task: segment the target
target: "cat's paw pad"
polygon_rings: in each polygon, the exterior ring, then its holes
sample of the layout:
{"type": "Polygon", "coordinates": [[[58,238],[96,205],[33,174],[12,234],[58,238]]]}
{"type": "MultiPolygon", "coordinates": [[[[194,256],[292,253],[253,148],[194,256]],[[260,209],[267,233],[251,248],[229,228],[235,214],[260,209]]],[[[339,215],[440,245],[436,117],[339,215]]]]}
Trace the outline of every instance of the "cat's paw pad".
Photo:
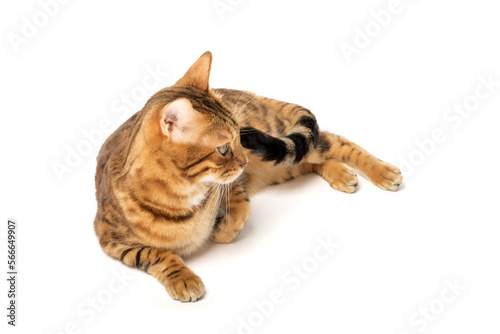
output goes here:
{"type": "Polygon", "coordinates": [[[396,167],[384,162],[375,165],[368,176],[372,183],[382,189],[387,190],[394,191],[398,189],[402,182],[403,178],[400,170],[396,167]]]}
{"type": "Polygon", "coordinates": [[[205,289],[204,285],[200,277],[189,271],[183,271],[177,276],[175,275],[171,278],[170,278],[166,284],[166,288],[168,292],[172,298],[184,302],[193,302],[199,299],[204,295],[205,289]]]}

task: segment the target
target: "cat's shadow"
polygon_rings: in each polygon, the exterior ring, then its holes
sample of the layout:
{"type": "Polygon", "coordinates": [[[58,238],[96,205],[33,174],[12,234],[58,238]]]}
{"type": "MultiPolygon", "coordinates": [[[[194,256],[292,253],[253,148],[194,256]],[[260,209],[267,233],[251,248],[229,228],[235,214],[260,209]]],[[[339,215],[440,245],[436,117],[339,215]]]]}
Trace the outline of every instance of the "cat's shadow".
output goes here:
{"type": "Polygon", "coordinates": [[[304,191],[302,194],[296,190],[303,189],[309,186],[314,186],[314,182],[325,182],[317,175],[309,174],[311,175],[305,175],[284,183],[266,188],[260,193],[255,196],[255,203],[252,203],[252,213],[247,223],[239,235],[229,244],[219,244],[209,241],[197,252],[188,257],[189,260],[194,262],[201,259],[201,257],[206,257],[208,253],[218,252],[239,244],[249,242],[253,239],[258,238],[261,233],[266,234],[266,230],[273,227],[265,222],[271,222],[281,218],[283,211],[287,209],[287,197],[293,196],[298,199],[302,196],[307,196],[304,191]],[[263,201],[259,198],[263,195],[270,196],[277,199],[274,203],[269,203],[273,206],[264,208],[261,205],[263,201]]]}

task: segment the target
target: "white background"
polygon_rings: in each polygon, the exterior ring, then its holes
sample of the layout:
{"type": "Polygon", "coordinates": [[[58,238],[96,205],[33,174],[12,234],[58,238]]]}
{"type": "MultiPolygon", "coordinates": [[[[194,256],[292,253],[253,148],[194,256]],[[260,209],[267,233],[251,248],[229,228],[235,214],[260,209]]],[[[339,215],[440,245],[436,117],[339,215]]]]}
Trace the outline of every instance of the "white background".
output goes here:
{"type": "Polygon", "coordinates": [[[348,63],[340,47],[342,41],[353,45],[358,29],[377,28],[370,13],[386,9],[391,1],[307,1],[221,0],[234,5],[220,17],[210,1],[71,1],[61,5],[45,23],[38,1],[1,2],[0,17],[2,33],[1,90],[1,254],[2,272],[6,273],[6,218],[18,219],[19,244],[18,327],[6,326],[6,279],[0,283],[2,334],[7,327],[9,333],[311,333],[498,333],[500,305],[499,234],[499,126],[500,86],[465,118],[451,122],[444,119],[448,109],[473,97],[482,77],[500,81],[499,7],[491,0],[458,1],[402,0],[397,13],[348,63]],[[211,86],[240,89],[304,105],[315,113],[321,127],[353,140],[383,160],[400,166],[403,159],[413,159],[412,171],[406,171],[403,187],[395,193],[383,192],[361,177],[356,194],[338,193],[318,176],[309,176],[269,189],[253,199],[251,218],[238,240],[231,245],[213,245],[185,262],[203,279],[208,292],[201,302],[183,304],[173,300],[152,276],[122,266],[103,255],[93,231],[95,158],[103,138],[87,147],[90,151],[59,179],[52,165],[65,163],[70,150],[87,145],[84,131],[97,131],[102,120],[109,120],[114,130],[124,119],[116,110],[124,94],[136,93],[138,107],[127,109],[127,116],[138,110],[155,90],[173,84],[206,49],[214,52],[211,86]],[[16,49],[8,39],[36,16],[41,28],[16,49]],[[140,97],[142,83],[151,68],[169,73],[159,86],[140,97]],[[337,241],[341,246],[319,263],[313,257],[319,239],[337,241]],[[432,145],[427,140],[440,128],[446,140],[432,145]],[[301,278],[289,272],[294,264],[311,272],[301,278]],[[281,303],[270,306],[268,301],[275,290],[282,292],[281,303]],[[461,285],[457,296],[447,289],[447,281],[461,285]],[[415,143],[426,142],[427,156],[415,143]],[[428,320],[419,314],[429,308],[428,320]],[[113,277],[126,274],[124,283],[113,277]],[[96,312],[89,303],[97,299],[96,312]],[[267,305],[261,312],[255,303],[267,305]]]}

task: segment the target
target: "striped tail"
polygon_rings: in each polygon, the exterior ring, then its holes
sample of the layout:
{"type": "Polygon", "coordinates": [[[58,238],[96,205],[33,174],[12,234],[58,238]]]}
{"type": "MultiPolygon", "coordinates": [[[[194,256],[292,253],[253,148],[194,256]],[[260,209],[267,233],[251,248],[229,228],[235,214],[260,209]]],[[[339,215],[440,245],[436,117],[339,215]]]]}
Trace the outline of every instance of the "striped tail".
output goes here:
{"type": "Polygon", "coordinates": [[[274,161],[274,165],[293,165],[300,162],[317,146],[319,134],[319,128],[313,115],[307,109],[301,109],[308,113],[301,116],[297,122],[293,126],[290,132],[285,136],[277,138],[272,136],[252,127],[244,127],[240,129],[240,139],[243,147],[251,150],[251,153],[259,157],[264,161],[274,161]]]}

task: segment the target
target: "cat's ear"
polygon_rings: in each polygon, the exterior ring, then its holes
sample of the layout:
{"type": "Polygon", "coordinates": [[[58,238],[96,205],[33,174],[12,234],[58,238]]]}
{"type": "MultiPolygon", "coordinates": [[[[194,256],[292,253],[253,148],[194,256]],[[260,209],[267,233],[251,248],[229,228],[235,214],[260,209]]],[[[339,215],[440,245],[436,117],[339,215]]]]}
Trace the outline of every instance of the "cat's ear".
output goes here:
{"type": "Polygon", "coordinates": [[[189,100],[184,98],[180,98],[165,106],[160,113],[160,127],[163,134],[169,142],[178,143],[184,143],[193,141],[195,137],[196,128],[199,127],[200,115],[193,107],[189,100]]]}
{"type": "Polygon", "coordinates": [[[187,85],[195,87],[203,91],[208,92],[209,88],[209,79],[211,67],[212,59],[212,55],[210,51],[207,51],[190,67],[183,77],[176,82],[176,85],[187,85]]]}

